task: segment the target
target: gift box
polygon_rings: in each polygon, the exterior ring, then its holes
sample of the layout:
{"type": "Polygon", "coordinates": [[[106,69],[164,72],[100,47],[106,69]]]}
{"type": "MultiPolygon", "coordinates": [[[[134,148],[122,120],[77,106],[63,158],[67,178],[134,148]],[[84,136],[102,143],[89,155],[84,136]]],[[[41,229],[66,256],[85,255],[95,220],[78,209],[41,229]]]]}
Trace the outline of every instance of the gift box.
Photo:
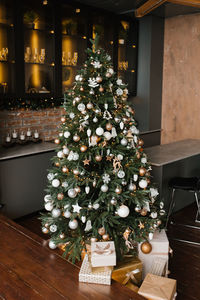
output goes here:
{"type": "Polygon", "coordinates": [[[160,231],[155,231],[154,235],[152,240],[148,241],[151,243],[152,247],[152,251],[148,254],[144,254],[141,250],[141,244],[138,245],[138,256],[141,261],[142,261],[143,265],[143,280],[147,274],[153,272],[152,269],[156,269],[152,266],[155,265],[156,260],[162,259],[164,263],[163,267],[163,271],[159,271],[163,274],[157,273],[154,275],[162,275],[167,277],[168,273],[168,262],[169,246],[169,242],[164,229],[160,231]]]}
{"type": "Polygon", "coordinates": [[[117,265],[116,264],[116,257],[115,246],[113,241],[108,241],[110,242],[95,242],[91,243],[91,263],[92,267],[113,266],[117,265]]]}
{"type": "Polygon", "coordinates": [[[148,273],[150,274],[147,274],[140,288],[139,289],[138,294],[139,294],[145,297],[149,300],[175,300],[176,296],[176,280],[158,276],[148,273]]]}
{"type": "Polygon", "coordinates": [[[137,258],[133,258],[130,260],[125,260],[119,263],[118,264],[114,269],[113,273],[112,274],[112,279],[117,280],[115,281],[119,282],[128,287],[139,285],[142,279],[142,262],[137,258]]]}
{"type": "Polygon", "coordinates": [[[81,268],[79,274],[79,282],[95,283],[100,284],[110,285],[111,283],[111,281],[112,267],[102,268],[101,269],[97,268],[93,273],[91,265],[88,259],[88,255],[86,254],[82,263],[81,268]]]}

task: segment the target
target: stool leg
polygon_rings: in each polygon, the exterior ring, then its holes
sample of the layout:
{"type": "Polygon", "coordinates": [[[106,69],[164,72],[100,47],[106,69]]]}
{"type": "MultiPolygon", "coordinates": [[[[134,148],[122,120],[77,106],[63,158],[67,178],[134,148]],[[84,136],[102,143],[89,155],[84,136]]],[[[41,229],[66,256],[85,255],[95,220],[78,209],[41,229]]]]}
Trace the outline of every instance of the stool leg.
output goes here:
{"type": "Polygon", "coordinates": [[[166,228],[167,227],[169,219],[170,216],[173,210],[175,204],[174,197],[175,189],[172,189],[171,203],[170,204],[167,216],[166,224],[166,228]]]}
{"type": "Polygon", "coordinates": [[[200,204],[197,194],[197,192],[195,192],[195,197],[197,205],[197,212],[195,222],[200,222],[200,204]],[[199,220],[198,218],[199,216],[199,220]]]}

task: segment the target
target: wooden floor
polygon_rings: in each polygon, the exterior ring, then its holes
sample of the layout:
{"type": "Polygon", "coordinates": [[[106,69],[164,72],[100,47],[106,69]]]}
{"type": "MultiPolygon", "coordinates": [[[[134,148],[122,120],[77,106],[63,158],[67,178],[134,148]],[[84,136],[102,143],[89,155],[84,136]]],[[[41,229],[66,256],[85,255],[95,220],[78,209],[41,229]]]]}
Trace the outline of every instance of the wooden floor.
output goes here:
{"type": "MultiPolygon", "coordinates": [[[[178,213],[174,214],[170,220],[167,232],[171,248],[173,249],[173,257],[170,258],[170,262],[169,267],[170,273],[169,277],[177,279],[178,285],[178,293],[177,300],[200,300],[200,223],[196,223],[194,222],[196,210],[195,204],[192,204],[178,213]]],[[[38,219],[39,214],[33,214],[16,220],[18,223],[27,228],[31,231],[35,233],[44,239],[48,239],[48,236],[43,234],[41,231],[40,221],[38,219]]]]}

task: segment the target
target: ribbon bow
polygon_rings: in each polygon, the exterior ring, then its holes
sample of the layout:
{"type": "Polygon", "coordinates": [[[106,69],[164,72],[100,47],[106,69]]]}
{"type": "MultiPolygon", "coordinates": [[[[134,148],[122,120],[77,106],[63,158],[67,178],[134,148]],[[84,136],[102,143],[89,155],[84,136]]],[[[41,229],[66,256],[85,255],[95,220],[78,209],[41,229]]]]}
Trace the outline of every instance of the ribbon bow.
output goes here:
{"type": "Polygon", "coordinates": [[[139,273],[141,271],[138,269],[134,269],[136,270],[132,270],[132,271],[127,273],[126,276],[126,277],[122,283],[124,285],[126,285],[130,279],[131,280],[132,280],[133,283],[137,285],[138,285],[138,281],[135,277],[135,274],[139,273]]]}
{"type": "Polygon", "coordinates": [[[96,245],[96,251],[95,249],[94,254],[99,255],[110,255],[113,251],[114,250],[110,249],[110,244],[106,245],[105,247],[98,245],[96,245]]]}

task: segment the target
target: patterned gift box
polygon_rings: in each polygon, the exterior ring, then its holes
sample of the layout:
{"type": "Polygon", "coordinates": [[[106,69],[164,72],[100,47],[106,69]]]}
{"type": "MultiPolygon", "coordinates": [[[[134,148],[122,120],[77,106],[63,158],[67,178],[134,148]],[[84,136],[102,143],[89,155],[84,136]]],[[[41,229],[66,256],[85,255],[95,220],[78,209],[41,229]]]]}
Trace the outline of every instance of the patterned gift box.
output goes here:
{"type": "Polygon", "coordinates": [[[155,232],[152,240],[148,241],[151,243],[152,247],[152,251],[148,254],[144,254],[141,250],[140,246],[142,245],[140,244],[139,243],[138,250],[138,256],[141,261],[142,261],[143,265],[143,280],[147,274],[153,272],[151,273],[155,272],[155,275],[162,275],[167,277],[168,273],[168,262],[169,246],[169,242],[164,229],[160,231],[161,232],[157,231],[155,232]]]}
{"type": "Polygon", "coordinates": [[[151,274],[147,274],[138,292],[139,294],[143,296],[149,300],[175,300],[176,296],[176,280],[158,276],[156,275],[151,274]]]}
{"type": "Polygon", "coordinates": [[[108,241],[110,242],[95,242],[91,243],[91,263],[92,267],[116,266],[116,257],[115,246],[113,241],[108,241]]]}
{"type": "Polygon", "coordinates": [[[130,288],[132,286],[139,285],[142,279],[142,262],[137,258],[131,258],[133,259],[126,260],[126,259],[119,263],[118,264],[114,269],[113,273],[112,274],[112,279],[116,280],[116,281],[121,283],[125,285],[130,288]]]}
{"type": "Polygon", "coordinates": [[[111,281],[112,267],[102,268],[97,268],[93,273],[91,265],[88,260],[88,255],[86,254],[82,263],[82,265],[79,274],[79,282],[95,283],[100,284],[111,285],[111,281]]]}

